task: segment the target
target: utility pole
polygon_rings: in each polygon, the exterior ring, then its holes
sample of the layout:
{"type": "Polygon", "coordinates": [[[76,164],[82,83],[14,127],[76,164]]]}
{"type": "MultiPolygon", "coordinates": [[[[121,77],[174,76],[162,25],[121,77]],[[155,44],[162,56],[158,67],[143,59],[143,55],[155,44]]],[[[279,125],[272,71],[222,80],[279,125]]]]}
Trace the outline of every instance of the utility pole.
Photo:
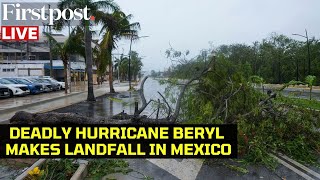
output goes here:
{"type": "Polygon", "coordinates": [[[291,35],[299,36],[305,38],[306,38],[307,42],[306,40],[308,52],[308,75],[311,75],[311,61],[310,48],[310,44],[308,34],[307,29],[305,29],[305,34],[306,32],[305,36],[303,35],[297,34],[293,34],[291,35]]]}
{"type": "Polygon", "coordinates": [[[136,35],[131,35],[130,44],[129,56],[128,69],[129,86],[129,90],[131,90],[132,86],[131,88],[131,61],[132,47],[132,43],[134,39],[146,38],[150,36],[140,36],[140,37],[136,35]]]}
{"type": "Polygon", "coordinates": [[[120,61],[118,63],[118,82],[120,85],[120,69],[121,63],[123,59],[123,53],[120,57],[120,61]]]}
{"type": "Polygon", "coordinates": [[[310,45],[309,41],[308,34],[307,30],[305,29],[307,41],[308,55],[308,75],[311,75],[311,64],[310,49],[310,45]]]}
{"type": "Polygon", "coordinates": [[[128,67],[129,65],[128,70],[128,75],[129,85],[129,89],[130,91],[132,87],[131,86],[131,60],[132,46],[133,36],[131,36],[130,47],[129,54],[129,58],[128,67]]]}
{"type": "MultiPolygon", "coordinates": [[[[52,51],[52,45],[50,37],[49,39],[49,52],[50,66],[50,77],[53,78],[54,78],[53,71],[53,66],[52,51]]],[[[52,25],[48,25],[49,27],[49,35],[51,36],[52,35],[51,26],[52,25]]],[[[48,4],[49,10],[51,5],[50,4],[49,5],[48,4]]]]}
{"type": "MultiPolygon", "coordinates": [[[[71,83],[72,85],[71,72],[72,68],[71,67],[71,59],[69,56],[69,68],[68,66],[69,76],[67,84],[68,83],[69,83],[69,87],[70,91],[69,89],[70,93],[72,92],[71,89],[71,85],[72,87],[71,83]],[[70,78],[70,82],[69,80],[70,78]]],[[[70,38],[71,33],[70,29],[71,31],[70,26],[70,21],[68,21],[68,28],[69,34],[68,38],[70,38]]]]}

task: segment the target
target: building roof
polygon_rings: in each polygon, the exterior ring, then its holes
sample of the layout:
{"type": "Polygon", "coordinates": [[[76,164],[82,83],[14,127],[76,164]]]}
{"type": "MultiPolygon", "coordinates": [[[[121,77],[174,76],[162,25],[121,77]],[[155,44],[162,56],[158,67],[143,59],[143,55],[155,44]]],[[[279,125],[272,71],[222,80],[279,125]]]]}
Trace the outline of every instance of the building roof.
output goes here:
{"type": "MultiPolygon", "coordinates": [[[[52,34],[52,37],[59,43],[64,43],[68,38],[69,37],[62,35],[64,34],[52,34]]],[[[39,41],[36,42],[46,42],[44,43],[48,42],[48,38],[44,35],[42,33],[39,38],[39,41]]]]}

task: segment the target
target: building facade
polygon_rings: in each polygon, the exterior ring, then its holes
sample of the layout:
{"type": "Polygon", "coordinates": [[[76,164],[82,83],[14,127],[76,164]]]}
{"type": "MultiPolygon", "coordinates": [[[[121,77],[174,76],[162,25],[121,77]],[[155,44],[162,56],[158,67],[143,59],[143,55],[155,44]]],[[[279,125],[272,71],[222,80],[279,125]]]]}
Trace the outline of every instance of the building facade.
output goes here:
{"type": "MultiPolygon", "coordinates": [[[[47,38],[43,35],[40,35],[39,41],[17,42],[4,41],[0,41],[0,77],[11,77],[34,76],[50,76],[50,50],[47,38]]],[[[79,55],[70,55],[71,71],[71,77],[72,81],[80,81],[85,79],[84,75],[85,71],[85,62],[84,58],[79,55]]],[[[55,79],[63,81],[64,74],[63,71],[64,67],[62,62],[59,57],[53,54],[53,74],[55,79]]],[[[59,43],[63,43],[69,38],[61,34],[51,34],[59,43]]],[[[96,67],[93,67],[95,72],[96,67]]]]}

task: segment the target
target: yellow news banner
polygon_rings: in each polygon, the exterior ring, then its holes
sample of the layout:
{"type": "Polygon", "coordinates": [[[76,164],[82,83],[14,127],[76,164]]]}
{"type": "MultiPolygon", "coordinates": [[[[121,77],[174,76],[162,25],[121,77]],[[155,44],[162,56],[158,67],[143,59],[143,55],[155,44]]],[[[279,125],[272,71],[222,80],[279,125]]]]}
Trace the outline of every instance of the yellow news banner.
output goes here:
{"type": "Polygon", "coordinates": [[[85,125],[81,126],[18,126],[0,125],[1,144],[0,149],[0,158],[27,157],[25,158],[36,157],[56,158],[59,157],[85,157],[98,158],[102,157],[119,158],[206,158],[210,157],[229,158],[233,158],[237,157],[237,129],[236,125],[178,125],[158,126],[154,125],[142,126],[132,126],[128,125],[114,126],[85,125]]]}

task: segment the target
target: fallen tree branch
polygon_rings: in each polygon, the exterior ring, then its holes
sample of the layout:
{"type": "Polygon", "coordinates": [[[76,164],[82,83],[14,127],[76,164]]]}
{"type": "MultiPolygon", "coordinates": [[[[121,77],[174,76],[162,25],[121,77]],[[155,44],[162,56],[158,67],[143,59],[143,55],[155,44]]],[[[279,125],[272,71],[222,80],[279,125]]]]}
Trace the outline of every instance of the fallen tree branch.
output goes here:
{"type": "Polygon", "coordinates": [[[141,108],[138,108],[140,109],[136,112],[135,113],[136,116],[142,113],[145,109],[151,102],[150,100],[147,104],[147,102],[144,94],[144,85],[146,81],[149,77],[150,76],[146,76],[146,78],[145,76],[141,83],[139,91],[139,94],[141,98],[142,104],[141,108]]]}
{"type": "Polygon", "coordinates": [[[197,76],[188,81],[182,88],[178,98],[174,114],[171,116],[170,121],[175,123],[176,122],[179,115],[182,101],[182,99],[186,90],[191,83],[199,79],[204,75],[209,72],[210,68],[205,69],[202,73],[201,73],[197,76]]]}
{"type": "Polygon", "coordinates": [[[158,91],[159,95],[160,95],[167,106],[168,108],[168,117],[167,115],[166,119],[170,119],[171,114],[172,110],[171,107],[163,95],[158,91]]]}

